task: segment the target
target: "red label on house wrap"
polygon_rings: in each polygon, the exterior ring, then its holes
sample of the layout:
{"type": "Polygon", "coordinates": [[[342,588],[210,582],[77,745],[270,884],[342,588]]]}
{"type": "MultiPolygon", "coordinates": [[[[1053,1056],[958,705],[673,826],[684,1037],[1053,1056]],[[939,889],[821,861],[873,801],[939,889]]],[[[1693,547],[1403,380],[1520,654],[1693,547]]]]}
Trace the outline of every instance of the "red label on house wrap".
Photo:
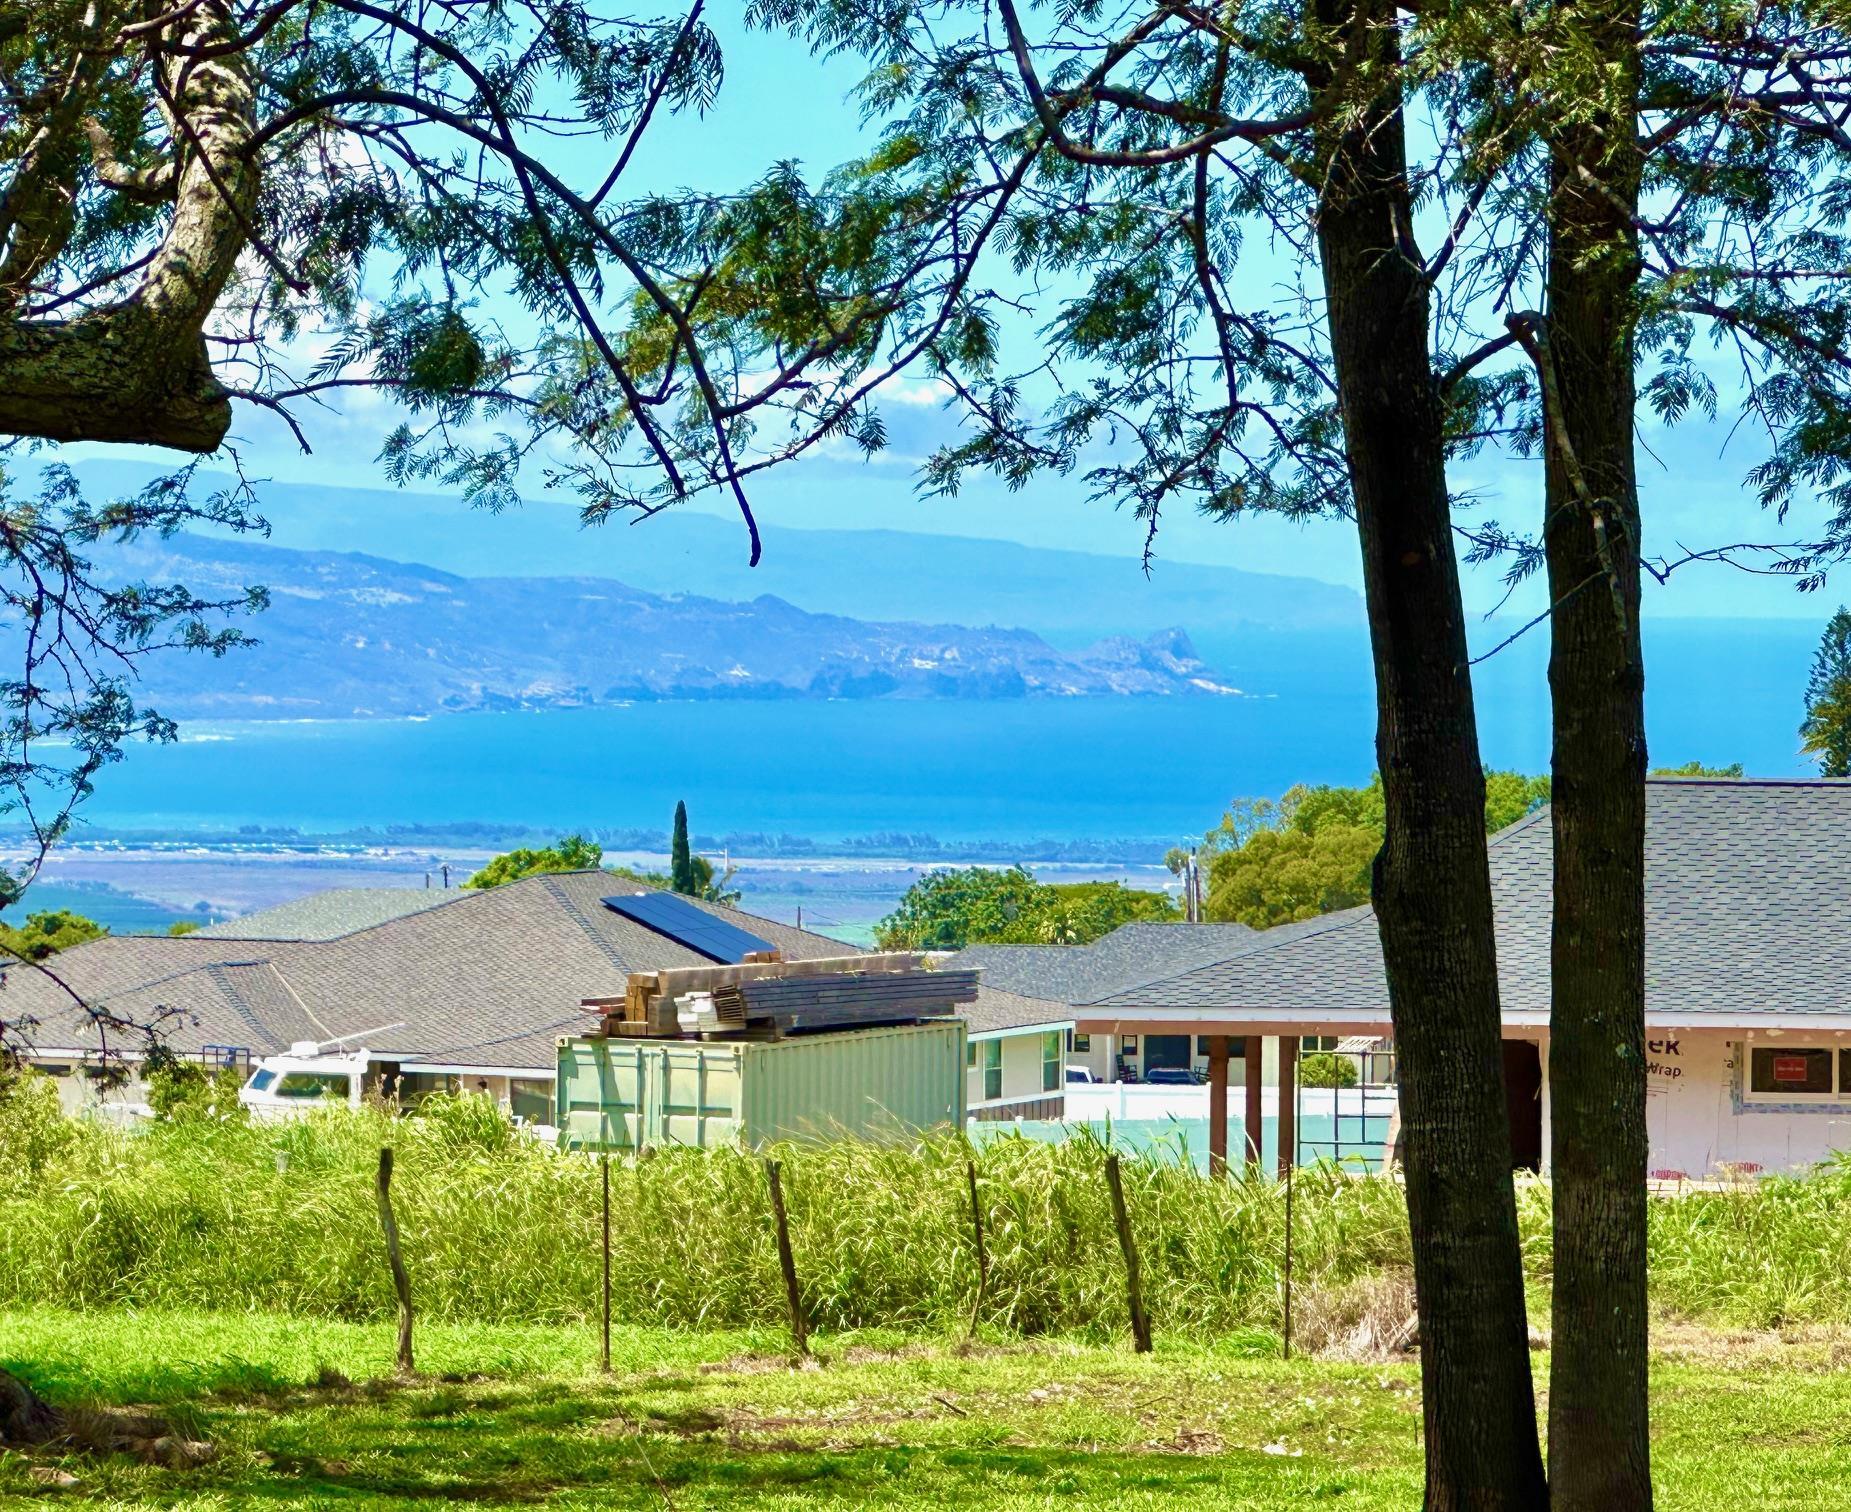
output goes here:
{"type": "Polygon", "coordinates": [[[1773,1076],[1776,1081],[1793,1082],[1805,1082],[1808,1078],[1808,1063],[1806,1057],[1795,1055],[1773,1057],[1773,1076]]]}

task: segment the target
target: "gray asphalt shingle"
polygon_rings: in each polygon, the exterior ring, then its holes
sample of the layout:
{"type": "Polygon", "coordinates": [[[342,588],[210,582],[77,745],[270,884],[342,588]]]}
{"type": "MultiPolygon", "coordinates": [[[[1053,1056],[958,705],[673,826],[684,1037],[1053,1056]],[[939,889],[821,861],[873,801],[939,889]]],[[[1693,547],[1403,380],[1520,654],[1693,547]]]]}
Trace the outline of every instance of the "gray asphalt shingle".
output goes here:
{"type": "Polygon", "coordinates": [[[1083,1003],[1149,981],[1226,959],[1252,947],[1262,935],[1243,924],[1198,925],[1135,923],[1124,925],[1087,945],[981,945],[968,947],[947,959],[951,968],[981,968],[986,986],[1059,1003],[1083,1003]]]}
{"type": "MultiPolygon", "coordinates": [[[[1647,1013],[1715,1015],[1719,1020],[1770,1013],[1851,1013],[1851,781],[1656,779],[1647,783],[1647,1013]]],[[[1387,1012],[1387,991],[1374,915],[1364,907],[1260,934],[1253,949],[1221,962],[1171,975],[1096,999],[1095,1006],[1124,1014],[1143,1008],[1277,1008],[1300,1013],[1387,1012]]],[[[1489,841],[1503,1007],[1509,1012],[1546,1014],[1549,1008],[1552,833],[1546,807],[1489,841]]]]}
{"type": "MultiPolygon", "coordinates": [[[[28,1038],[43,1051],[97,1048],[97,1033],[64,987],[136,1024],[167,1014],[165,1041],[180,1052],[195,1052],[207,1044],[240,1046],[260,1055],[281,1050],[293,1041],[365,1033],[371,1049],[473,1064],[551,1069],[554,1037],[589,1024],[578,1004],[583,997],[622,995],[630,972],[712,964],[695,952],[602,906],[601,898],[650,890],[607,873],[579,872],[532,878],[487,891],[452,891],[432,906],[326,940],[246,940],[209,935],[105,937],[56,956],[57,981],[24,967],[7,972],[0,1011],[9,1023],[36,1018],[28,1038]]],[[[778,946],[792,960],[857,954],[852,946],[719,905],[696,904],[778,946]]]]}
{"type": "Polygon", "coordinates": [[[443,889],[395,888],[341,888],[326,890],[230,920],[208,926],[197,932],[208,938],[255,940],[329,940],[452,900],[453,894],[443,889]]]}
{"type": "Polygon", "coordinates": [[[972,1035],[1029,1029],[1039,1026],[1066,1025],[1074,1019],[1071,1008],[1060,1002],[1027,996],[980,984],[976,1000],[958,1009],[972,1035]]]}

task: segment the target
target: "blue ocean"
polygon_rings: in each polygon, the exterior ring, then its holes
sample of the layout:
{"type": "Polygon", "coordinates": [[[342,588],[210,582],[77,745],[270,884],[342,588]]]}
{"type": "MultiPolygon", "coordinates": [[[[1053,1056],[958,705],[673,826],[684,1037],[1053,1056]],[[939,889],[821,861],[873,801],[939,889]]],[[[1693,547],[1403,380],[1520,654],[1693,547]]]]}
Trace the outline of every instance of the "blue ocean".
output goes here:
{"type": "MultiPolygon", "coordinates": [[[[1204,656],[1245,690],[1242,697],[980,701],[686,702],[381,721],[189,723],[179,745],[139,748],[102,776],[86,816],[95,827],[188,835],[246,825],[291,826],[312,833],[477,820],[544,827],[664,828],[677,800],[686,800],[702,834],[787,833],[823,842],[866,835],[931,835],[943,840],[1182,840],[1214,824],[1231,798],[1276,794],[1295,782],[1362,782],[1373,768],[1374,698],[1361,636],[1299,634],[1202,646],[1204,656]]],[[[1797,775],[1809,770],[1797,751],[1798,704],[1817,628],[1800,621],[1663,621],[1649,627],[1648,704],[1653,764],[1744,762],[1750,775],[1797,775]]],[[[1483,753],[1489,764],[1544,772],[1549,754],[1544,631],[1503,650],[1475,670],[1483,753]]]]}
{"type": "MultiPolygon", "coordinates": [[[[185,834],[245,825],[293,825],[306,833],[477,820],[546,826],[661,827],[682,798],[704,833],[786,833],[822,840],[900,833],[952,840],[1183,839],[1214,824],[1231,798],[1279,793],[1294,783],[1356,783],[1372,771],[1376,701],[1360,635],[1299,635],[1203,645],[1203,655],[1245,691],[1240,698],[662,703],[401,720],[186,725],[179,745],[137,749],[103,776],[86,813],[94,826],[185,834]]],[[[1673,620],[1648,626],[1647,706],[1653,763],[1744,761],[1750,776],[1807,773],[1794,732],[1816,629],[1802,622],[1673,620]]],[[[1549,760],[1545,634],[1536,632],[1473,671],[1485,761],[1543,773],[1549,760]]]]}

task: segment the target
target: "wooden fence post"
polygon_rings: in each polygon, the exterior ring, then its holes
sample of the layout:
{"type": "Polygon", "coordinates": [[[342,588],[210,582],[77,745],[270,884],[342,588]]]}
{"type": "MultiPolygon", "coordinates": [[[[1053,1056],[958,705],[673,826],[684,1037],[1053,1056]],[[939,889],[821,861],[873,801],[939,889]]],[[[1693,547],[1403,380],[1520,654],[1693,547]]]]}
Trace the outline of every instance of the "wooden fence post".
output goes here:
{"type": "Polygon", "coordinates": [[[611,1352],[612,1302],[611,1279],[611,1223],[609,1155],[607,1151],[601,1154],[602,1238],[602,1306],[601,1371],[607,1374],[612,1371],[611,1352]]]}
{"type": "Polygon", "coordinates": [[[1224,1034],[1208,1035],[1209,1061],[1209,1175],[1216,1177],[1226,1176],[1228,1167],[1228,1109],[1229,1037],[1224,1034]]]}
{"type": "Polygon", "coordinates": [[[1294,1168],[1289,1164],[1285,1171],[1284,1251],[1283,1260],[1283,1357],[1289,1361],[1292,1353],[1293,1316],[1292,1268],[1293,1264],[1293,1187],[1294,1168]]]}
{"type": "Polygon", "coordinates": [[[398,1304],[397,1370],[402,1375],[413,1374],[413,1319],[409,1279],[402,1257],[399,1232],[390,1200],[390,1186],[394,1165],[393,1149],[386,1147],[380,1151],[376,1183],[378,1207],[398,1304]]]}
{"type": "Polygon", "coordinates": [[[968,1336],[974,1339],[980,1314],[987,1296],[989,1267],[982,1214],[979,1199],[975,1159],[967,1159],[967,1175],[977,1261],[979,1286],[969,1322],[968,1336]]]}
{"type": "Polygon", "coordinates": [[[1105,1172],[1111,1196],[1114,1218],[1121,1250],[1125,1264],[1130,1319],[1136,1353],[1146,1353],[1152,1350],[1151,1329],[1142,1298],[1140,1265],[1123,1192],[1119,1156],[1116,1152],[1106,1155],[1105,1172]]]}
{"type": "Polygon", "coordinates": [[[779,1161],[767,1158],[765,1163],[775,1228],[779,1259],[786,1295],[788,1313],[795,1352],[800,1357],[809,1357],[808,1330],[803,1310],[800,1286],[791,1245],[788,1220],[782,1192],[779,1161]]]}

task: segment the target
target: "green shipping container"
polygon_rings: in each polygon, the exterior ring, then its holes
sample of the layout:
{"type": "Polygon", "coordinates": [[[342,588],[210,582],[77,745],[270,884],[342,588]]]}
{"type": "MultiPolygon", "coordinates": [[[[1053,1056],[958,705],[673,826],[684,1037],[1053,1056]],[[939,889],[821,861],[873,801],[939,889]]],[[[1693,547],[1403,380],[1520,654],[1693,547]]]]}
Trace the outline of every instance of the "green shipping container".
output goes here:
{"type": "Polygon", "coordinates": [[[844,1138],[899,1138],[935,1126],[961,1127],[965,1117],[965,1023],[952,1018],[909,1026],[806,1035],[773,1042],[564,1038],[559,1041],[557,1093],[561,1144],[569,1148],[632,1151],[648,1146],[757,1147],[776,1140],[844,1138]]]}

